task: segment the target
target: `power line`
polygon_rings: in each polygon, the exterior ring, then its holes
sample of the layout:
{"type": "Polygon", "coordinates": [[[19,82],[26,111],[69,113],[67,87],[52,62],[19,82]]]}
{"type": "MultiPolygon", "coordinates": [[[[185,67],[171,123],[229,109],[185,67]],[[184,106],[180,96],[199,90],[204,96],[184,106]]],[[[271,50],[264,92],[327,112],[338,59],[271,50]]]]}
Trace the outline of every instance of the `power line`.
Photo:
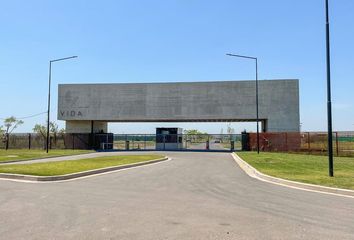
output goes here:
{"type": "MultiPolygon", "coordinates": [[[[17,118],[15,119],[21,120],[31,118],[42,115],[47,113],[47,111],[46,111],[44,112],[43,112],[27,116],[19,118],[17,118]]],[[[0,118],[0,120],[4,120],[7,118],[0,118]]]]}

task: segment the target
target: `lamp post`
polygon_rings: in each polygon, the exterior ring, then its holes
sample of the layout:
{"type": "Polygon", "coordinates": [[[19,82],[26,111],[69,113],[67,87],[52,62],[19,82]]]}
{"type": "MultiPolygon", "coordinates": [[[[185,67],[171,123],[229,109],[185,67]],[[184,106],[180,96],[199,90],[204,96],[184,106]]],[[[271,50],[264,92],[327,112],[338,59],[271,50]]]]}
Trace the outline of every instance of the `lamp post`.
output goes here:
{"type": "Polygon", "coordinates": [[[47,119],[47,128],[46,145],[46,151],[48,154],[49,148],[49,137],[50,113],[50,106],[51,88],[51,67],[53,62],[56,62],[70,59],[75,58],[77,58],[77,56],[73,56],[69,57],[63,58],[51,60],[49,62],[49,73],[48,90],[48,102],[47,119]]]}
{"type": "Polygon", "coordinates": [[[329,17],[329,9],[328,11],[329,5],[328,0],[325,1],[326,21],[326,54],[327,76],[327,112],[328,134],[328,149],[329,171],[329,176],[332,177],[334,176],[333,163],[333,146],[332,137],[333,139],[332,132],[332,113],[331,92],[331,77],[330,56],[330,38],[329,17]]]}
{"type": "Polygon", "coordinates": [[[256,113],[257,131],[257,153],[259,154],[259,134],[259,112],[258,95],[258,59],[255,57],[241,55],[231,54],[227,53],[229,54],[225,54],[228,56],[242,58],[255,60],[255,64],[256,84],[256,113]]]}

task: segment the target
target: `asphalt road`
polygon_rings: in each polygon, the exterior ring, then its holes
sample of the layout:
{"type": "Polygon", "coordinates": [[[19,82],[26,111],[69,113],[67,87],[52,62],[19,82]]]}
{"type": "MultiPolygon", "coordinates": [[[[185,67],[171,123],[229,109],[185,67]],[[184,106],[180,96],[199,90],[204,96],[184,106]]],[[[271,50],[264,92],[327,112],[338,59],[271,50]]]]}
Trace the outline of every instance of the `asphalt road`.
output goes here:
{"type": "Polygon", "coordinates": [[[229,153],[179,152],[166,152],[173,160],[152,165],[71,181],[55,183],[26,183],[0,180],[0,239],[152,239],[156,240],[161,239],[263,239],[354,239],[354,199],[309,192],[284,187],[262,182],[248,177],[237,165],[229,153]]]}
{"type": "MultiPolygon", "coordinates": [[[[215,143],[211,141],[209,145],[210,150],[218,150],[225,151],[230,150],[230,146],[229,148],[225,148],[219,143],[215,143]]],[[[190,144],[188,145],[188,149],[199,150],[206,150],[206,143],[198,143],[196,144],[190,144]]]]}

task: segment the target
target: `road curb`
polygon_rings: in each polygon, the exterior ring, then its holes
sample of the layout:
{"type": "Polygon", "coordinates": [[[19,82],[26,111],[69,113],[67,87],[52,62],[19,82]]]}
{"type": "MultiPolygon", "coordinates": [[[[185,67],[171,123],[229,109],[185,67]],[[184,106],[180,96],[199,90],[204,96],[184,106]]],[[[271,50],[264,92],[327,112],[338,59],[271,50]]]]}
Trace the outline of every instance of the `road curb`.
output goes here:
{"type": "Polygon", "coordinates": [[[164,161],[169,160],[168,156],[163,158],[148,161],[131,164],[117,166],[97,169],[80,172],[71,174],[52,176],[37,176],[18,174],[0,173],[0,179],[19,180],[28,181],[39,182],[43,182],[60,181],[78,178],[87,176],[91,175],[95,175],[108,172],[120,170],[135,167],[156,163],[164,161]]]}
{"type": "Polygon", "coordinates": [[[312,184],[302,183],[270,176],[262,173],[243,160],[243,159],[236,154],[235,153],[231,153],[232,156],[236,162],[244,172],[246,172],[250,177],[255,178],[259,180],[276,184],[288,187],[300,189],[310,191],[319,192],[329,194],[340,195],[342,196],[354,198],[354,191],[352,190],[342,189],[316,185],[312,184]]]}
{"type": "Polygon", "coordinates": [[[22,162],[33,161],[47,159],[55,158],[66,157],[76,156],[85,155],[96,153],[98,152],[92,152],[90,153],[83,153],[70,155],[54,156],[48,156],[40,158],[33,158],[21,160],[20,159],[18,160],[14,160],[4,161],[0,162],[0,166],[2,164],[6,165],[5,164],[19,163],[22,162]]]}

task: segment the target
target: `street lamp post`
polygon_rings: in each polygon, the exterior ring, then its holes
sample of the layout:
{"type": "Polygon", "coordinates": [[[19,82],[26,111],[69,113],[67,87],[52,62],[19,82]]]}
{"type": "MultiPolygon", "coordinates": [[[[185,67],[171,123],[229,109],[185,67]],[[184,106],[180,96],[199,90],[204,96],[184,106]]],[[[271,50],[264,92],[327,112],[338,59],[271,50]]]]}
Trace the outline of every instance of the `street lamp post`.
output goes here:
{"type": "Polygon", "coordinates": [[[332,177],[334,176],[333,163],[333,142],[332,137],[333,139],[332,130],[332,119],[331,88],[331,77],[330,56],[330,38],[329,17],[329,12],[328,8],[329,2],[328,0],[325,1],[326,21],[326,53],[327,75],[327,111],[328,133],[328,149],[329,171],[329,176],[332,177]]]}
{"type": "Polygon", "coordinates": [[[48,102],[47,119],[47,128],[46,145],[46,151],[48,154],[49,148],[49,136],[50,118],[50,106],[51,88],[51,67],[53,62],[56,62],[70,59],[75,58],[77,58],[77,56],[73,56],[69,57],[63,58],[51,60],[49,62],[49,73],[48,90],[48,102]]]}
{"type": "Polygon", "coordinates": [[[256,113],[257,131],[257,152],[259,155],[259,148],[260,150],[259,143],[259,111],[258,94],[258,58],[254,57],[241,55],[231,54],[228,53],[227,56],[237,57],[242,58],[255,60],[256,80],[256,113]]]}

